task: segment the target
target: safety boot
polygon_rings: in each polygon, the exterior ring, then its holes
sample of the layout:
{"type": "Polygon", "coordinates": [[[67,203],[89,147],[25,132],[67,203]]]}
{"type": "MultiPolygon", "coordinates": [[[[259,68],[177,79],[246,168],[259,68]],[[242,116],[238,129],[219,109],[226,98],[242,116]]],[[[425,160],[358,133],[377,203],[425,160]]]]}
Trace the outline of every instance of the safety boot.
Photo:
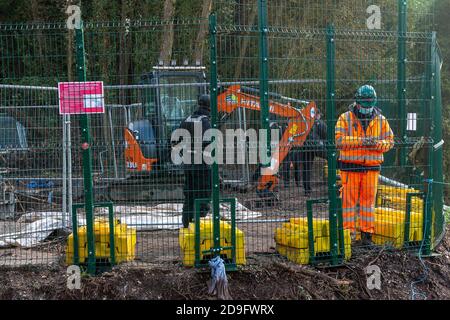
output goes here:
{"type": "Polygon", "coordinates": [[[368,247],[373,246],[372,235],[371,233],[363,232],[361,232],[361,245],[364,246],[368,247]]]}
{"type": "Polygon", "coordinates": [[[361,241],[361,237],[356,234],[358,233],[354,232],[351,232],[351,242],[353,246],[358,247],[362,245],[361,241]]]}

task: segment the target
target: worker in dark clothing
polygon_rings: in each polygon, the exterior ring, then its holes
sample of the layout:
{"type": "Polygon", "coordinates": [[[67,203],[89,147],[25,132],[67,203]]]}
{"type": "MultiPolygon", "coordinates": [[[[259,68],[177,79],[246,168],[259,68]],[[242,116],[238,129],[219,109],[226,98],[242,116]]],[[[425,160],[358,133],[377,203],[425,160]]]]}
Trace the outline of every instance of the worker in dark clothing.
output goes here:
{"type": "MultiPolygon", "coordinates": [[[[284,187],[287,188],[290,186],[291,172],[291,165],[295,165],[294,161],[295,161],[296,157],[295,156],[296,149],[292,148],[282,162],[280,166],[280,175],[282,178],[284,183],[284,187]]],[[[279,135],[279,137],[280,141],[285,131],[288,127],[288,124],[286,123],[281,124],[281,126],[279,125],[274,121],[270,124],[270,129],[278,129],[279,135]]]]}
{"type": "Polygon", "coordinates": [[[296,153],[296,157],[294,164],[297,186],[299,185],[300,177],[299,167],[301,163],[301,172],[304,190],[306,196],[310,196],[312,191],[311,182],[312,167],[315,157],[318,157],[326,159],[327,156],[325,142],[327,138],[327,127],[324,121],[320,119],[319,113],[316,117],[313,127],[304,144],[296,153]]]}
{"type": "Polygon", "coordinates": [[[293,168],[294,176],[296,184],[299,185],[300,183],[300,170],[298,160],[299,162],[298,152],[298,148],[292,149],[291,149],[286,157],[283,161],[281,165],[281,175],[283,179],[285,189],[286,187],[287,189],[290,185],[291,175],[291,165],[293,168]]]}
{"type": "MultiPolygon", "coordinates": [[[[182,221],[184,228],[188,227],[190,222],[192,222],[195,215],[194,208],[194,203],[195,199],[199,199],[210,198],[211,192],[211,166],[206,164],[203,157],[203,150],[210,142],[203,142],[203,136],[206,130],[211,129],[210,118],[210,96],[205,94],[199,97],[197,110],[190,116],[181,123],[180,128],[188,130],[191,136],[190,163],[184,165],[184,173],[185,177],[184,188],[184,200],[182,217],[182,221]],[[198,150],[195,149],[196,142],[202,144],[202,148],[198,150]],[[195,132],[203,132],[201,137],[195,136],[195,132]],[[196,127],[201,129],[194,130],[196,127]],[[201,155],[196,153],[202,153],[201,155]]],[[[200,205],[200,216],[205,217],[209,211],[209,204],[205,203],[200,205]]]]}
{"type": "Polygon", "coordinates": [[[292,149],[282,164],[281,174],[283,178],[285,187],[289,186],[291,162],[293,167],[294,176],[297,187],[300,187],[300,181],[303,180],[303,184],[305,195],[308,196],[312,193],[311,180],[312,167],[315,157],[326,158],[326,151],[325,142],[327,138],[327,127],[324,121],[320,119],[320,115],[317,115],[313,126],[303,146],[301,147],[292,149]]]}

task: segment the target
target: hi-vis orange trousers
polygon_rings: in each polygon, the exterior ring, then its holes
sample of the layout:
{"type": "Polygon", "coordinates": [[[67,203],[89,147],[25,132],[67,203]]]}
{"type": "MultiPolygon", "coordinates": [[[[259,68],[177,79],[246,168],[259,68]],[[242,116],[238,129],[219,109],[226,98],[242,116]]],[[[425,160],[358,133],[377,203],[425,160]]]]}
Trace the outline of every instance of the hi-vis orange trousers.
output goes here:
{"type": "Polygon", "coordinates": [[[350,229],[352,233],[356,233],[356,220],[355,222],[358,201],[359,203],[359,226],[361,232],[374,233],[375,196],[377,191],[379,172],[377,171],[356,172],[346,171],[341,171],[342,187],[343,220],[343,225],[344,229],[350,229]]]}

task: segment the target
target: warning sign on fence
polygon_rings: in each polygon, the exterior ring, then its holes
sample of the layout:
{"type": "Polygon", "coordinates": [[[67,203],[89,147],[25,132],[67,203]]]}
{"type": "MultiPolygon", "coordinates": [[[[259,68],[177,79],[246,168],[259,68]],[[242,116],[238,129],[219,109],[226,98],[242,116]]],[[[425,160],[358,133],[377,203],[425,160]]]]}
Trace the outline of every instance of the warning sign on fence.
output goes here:
{"type": "Polygon", "coordinates": [[[62,82],[58,83],[59,101],[59,108],[60,114],[87,114],[104,113],[105,109],[103,83],[102,81],[92,81],[90,82],[62,82]]]}

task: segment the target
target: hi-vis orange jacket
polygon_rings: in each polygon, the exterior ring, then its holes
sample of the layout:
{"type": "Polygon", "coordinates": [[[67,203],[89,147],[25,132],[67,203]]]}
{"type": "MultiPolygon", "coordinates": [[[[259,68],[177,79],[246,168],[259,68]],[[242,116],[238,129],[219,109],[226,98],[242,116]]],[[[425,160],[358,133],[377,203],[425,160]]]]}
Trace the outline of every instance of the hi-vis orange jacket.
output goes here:
{"type": "Polygon", "coordinates": [[[391,149],[394,145],[394,135],[385,117],[381,114],[379,110],[375,108],[374,115],[369,124],[365,133],[359,120],[353,111],[354,105],[352,105],[349,111],[342,114],[338,119],[335,130],[335,136],[337,147],[339,150],[339,161],[345,163],[353,164],[370,167],[374,166],[378,166],[382,164],[384,160],[383,154],[391,149]],[[366,143],[371,137],[376,143],[370,146],[366,143]]]}

